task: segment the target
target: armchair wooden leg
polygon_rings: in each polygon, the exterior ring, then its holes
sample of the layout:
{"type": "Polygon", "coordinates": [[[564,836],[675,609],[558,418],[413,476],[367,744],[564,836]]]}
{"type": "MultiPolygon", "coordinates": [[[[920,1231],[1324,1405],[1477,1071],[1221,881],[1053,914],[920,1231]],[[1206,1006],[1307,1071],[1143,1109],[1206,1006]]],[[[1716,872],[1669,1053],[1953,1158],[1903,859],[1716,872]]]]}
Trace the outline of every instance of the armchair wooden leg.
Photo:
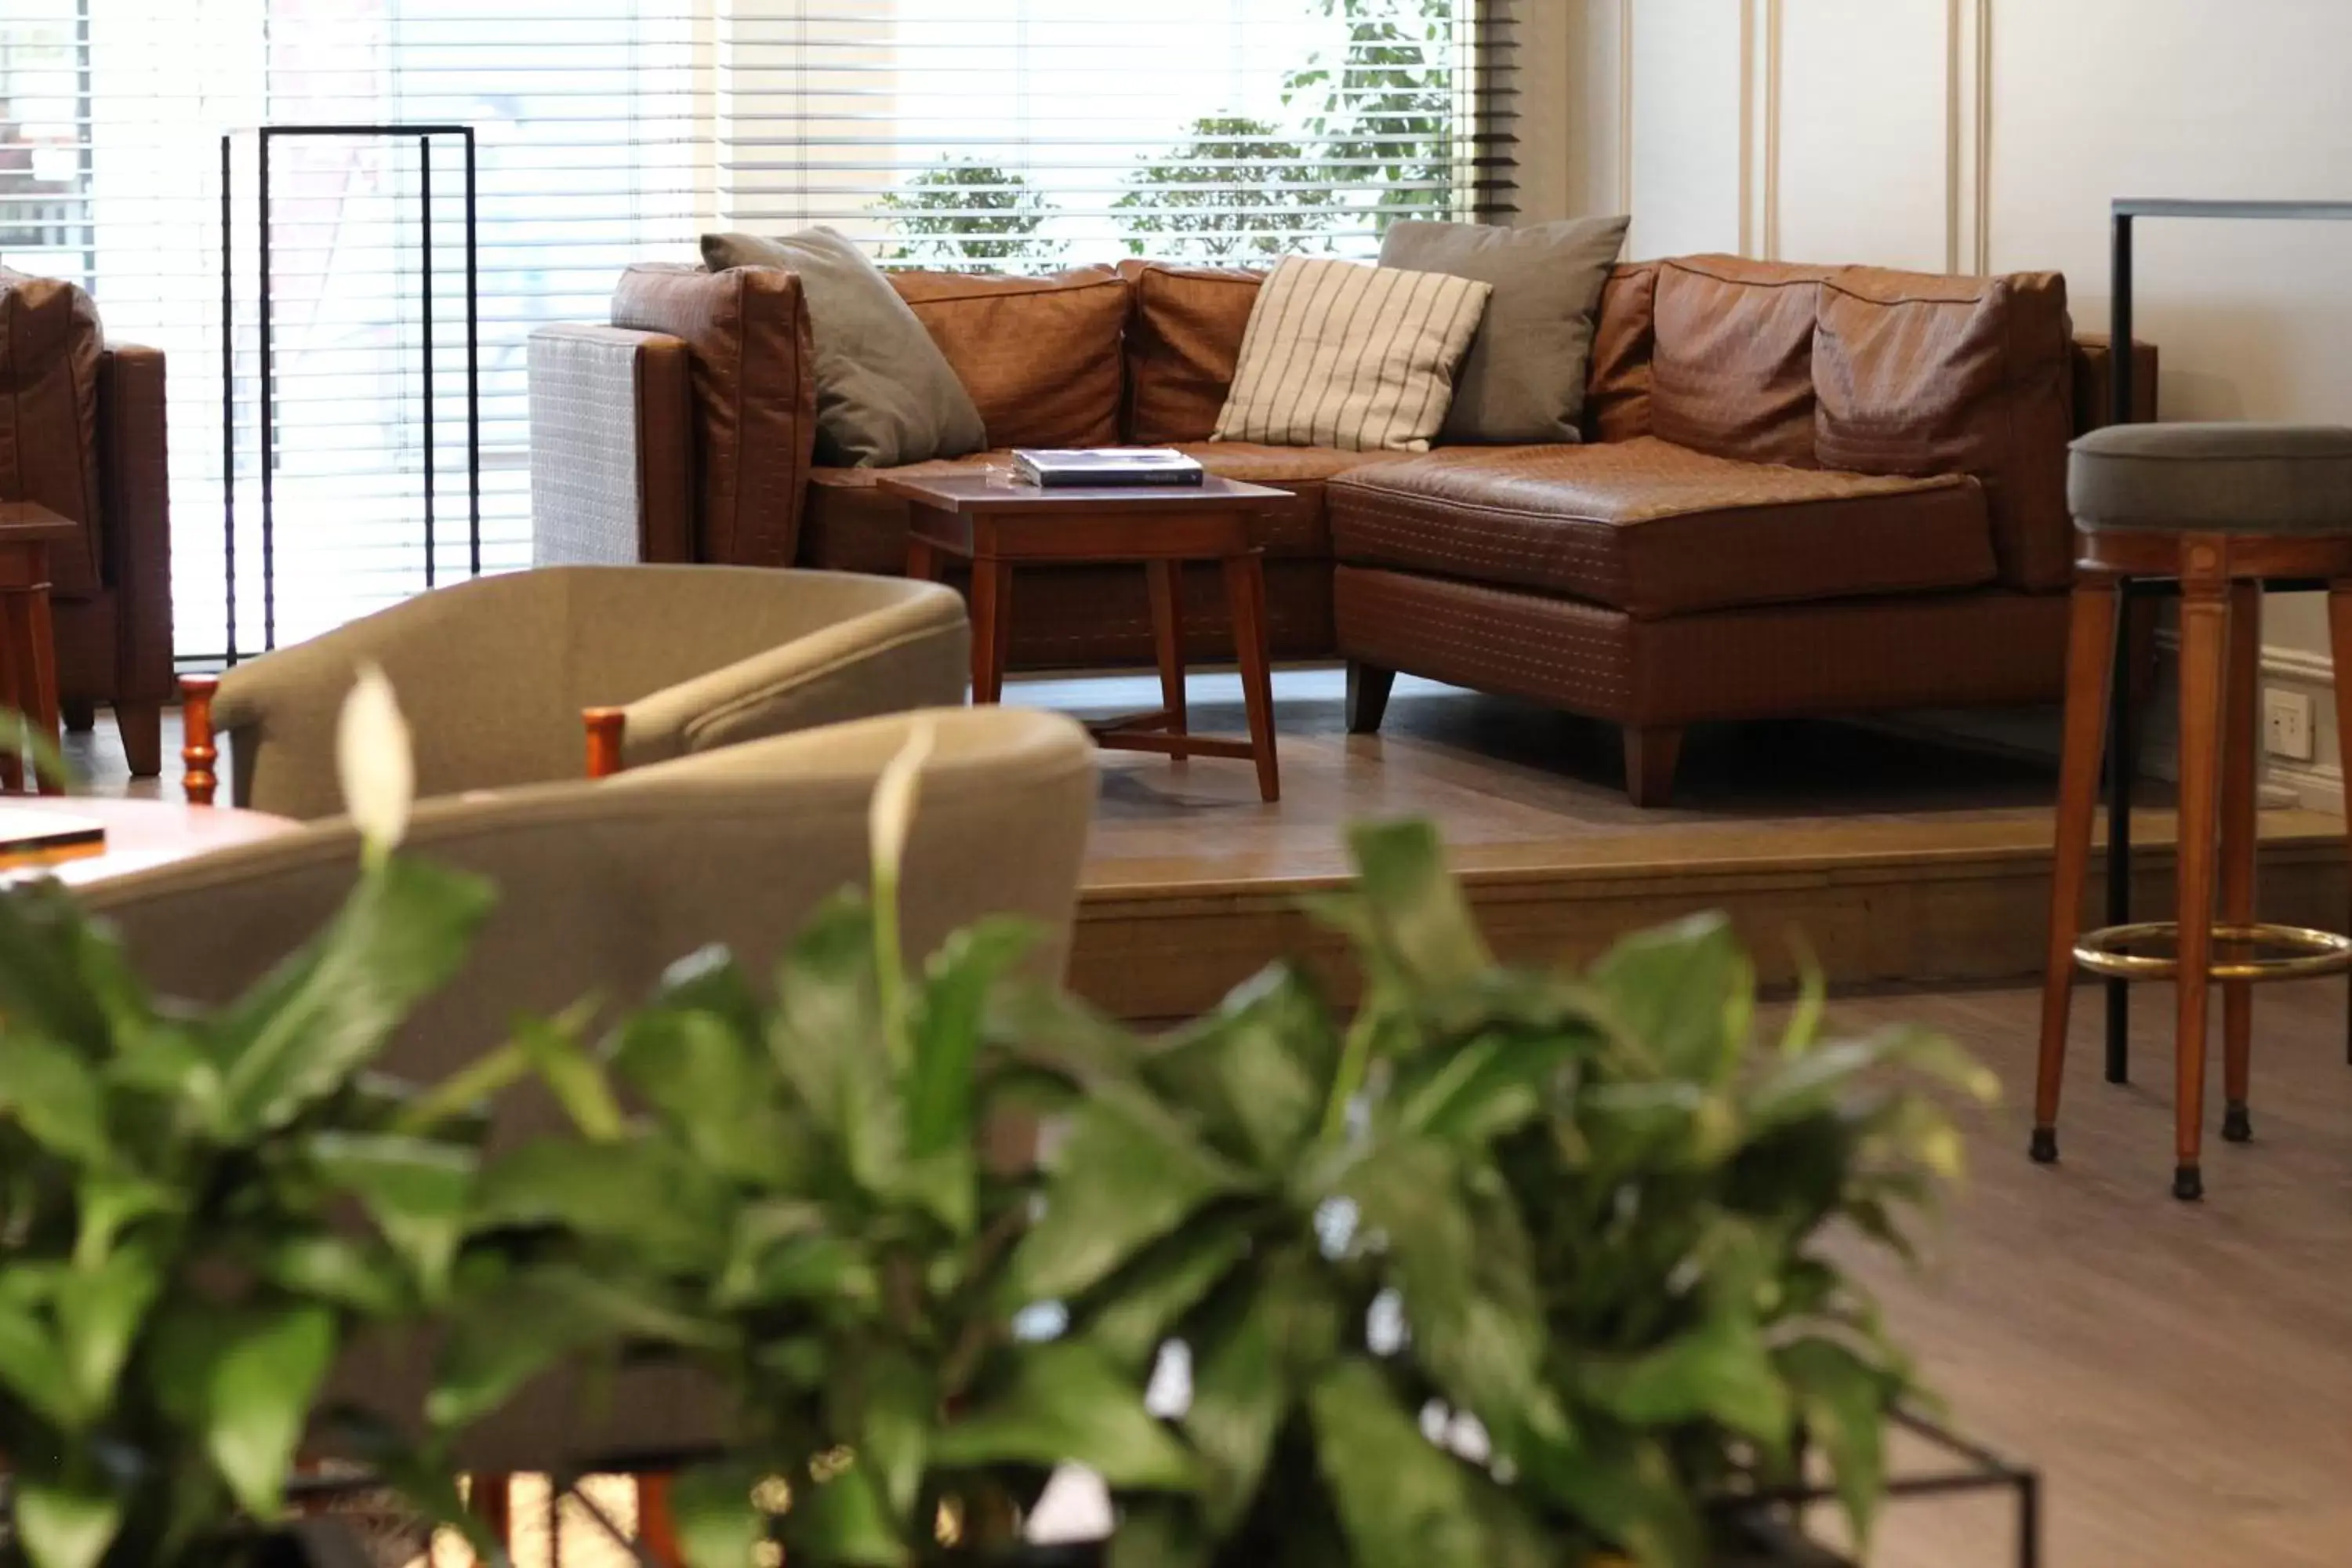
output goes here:
{"type": "Polygon", "coordinates": [[[1349,734],[1374,734],[1380,728],[1392,689],[1396,672],[1351,659],[1346,665],[1346,721],[1349,734]]]}
{"type": "Polygon", "coordinates": [[[216,739],[212,718],[212,704],[218,683],[217,678],[205,675],[182,676],[184,794],[190,805],[213,805],[217,784],[216,766],[217,757],[216,739]]]}
{"type": "Polygon", "coordinates": [[[609,777],[624,770],[623,745],[625,729],[625,709],[608,707],[592,707],[581,710],[586,735],[586,776],[591,779],[609,777]]]}
{"type": "Polygon", "coordinates": [[[113,706],[121,742],[132,777],[159,777],[163,768],[162,703],[153,701],[116,702],[113,706]]]}
{"type": "Polygon", "coordinates": [[[670,1500],[671,1476],[665,1474],[640,1474],[634,1478],[637,1509],[637,1538],[645,1555],[660,1568],[685,1568],[670,1500]]]}
{"type": "Polygon", "coordinates": [[[1633,805],[1640,808],[1664,807],[1670,797],[1685,732],[1681,726],[1645,726],[1627,725],[1622,727],[1626,790],[1633,805]]]}

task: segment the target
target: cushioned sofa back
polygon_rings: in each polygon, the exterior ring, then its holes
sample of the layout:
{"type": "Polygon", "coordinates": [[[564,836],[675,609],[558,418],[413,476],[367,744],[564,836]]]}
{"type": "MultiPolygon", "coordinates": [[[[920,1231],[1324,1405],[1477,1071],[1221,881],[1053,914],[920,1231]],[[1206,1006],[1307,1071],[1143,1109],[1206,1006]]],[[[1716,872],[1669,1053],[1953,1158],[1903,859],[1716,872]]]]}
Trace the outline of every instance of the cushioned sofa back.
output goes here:
{"type": "MultiPolygon", "coordinates": [[[[1854,267],[1799,267],[1697,256],[1617,268],[1604,293],[1588,395],[1587,438],[1621,441],[1649,434],[1717,456],[1889,475],[1973,474],[1984,486],[2001,581],[2016,588],[2063,586],[2071,575],[2072,538],[2063,494],[2066,440],[2098,421],[2084,418],[2073,384],[2079,366],[2102,363],[2100,350],[2073,342],[2063,277],[2043,272],[1968,279],[1854,267]]],[[[2146,404],[2154,390],[2153,351],[2142,348],[2137,389],[2146,404]]]]}
{"type": "Polygon", "coordinates": [[[1234,378],[1249,317],[1266,273],[1259,269],[1188,266],[1131,259],[1118,265],[1131,289],[1125,348],[1126,372],[1125,438],[1145,446],[1209,440],[1234,378]]]}
{"type": "Polygon", "coordinates": [[[788,566],[793,563],[814,442],[815,403],[813,358],[806,306],[798,275],[777,268],[738,268],[712,274],[695,265],[642,264],[627,268],[615,289],[609,313],[612,326],[666,333],[684,341],[688,351],[695,437],[697,560],[733,564],[788,566]]]}
{"type": "Polygon", "coordinates": [[[99,442],[99,389],[103,333],[91,297],[73,284],[0,269],[0,501],[33,501],[82,526],[75,540],[52,546],[48,553],[54,590],[59,598],[79,599],[94,596],[102,585],[103,541],[99,442]]]}
{"type": "Polygon", "coordinates": [[[2062,586],[2072,578],[2072,528],[2065,498],[2066,447],[2073,432],[2072,340],[2063,279],[2051,272],[1973,279],[1844,267],[1821,283],[1813,356],[1816,457],[1826,467],[1884,476],[1968,472],[1982,483],[2002,579],[2016,588],[2043,589],[2062,586]]]}
{"type": "Polygon", "coordinates": [[[1121,336],[1129,313],[1129,283],[1116,268],[1099,264],[1040,277],[911,270],[890,272],[890,281],[927,329],[980,409],[991,447],[1105,446],[1118,442],[1121,397],[1121,336]]]}

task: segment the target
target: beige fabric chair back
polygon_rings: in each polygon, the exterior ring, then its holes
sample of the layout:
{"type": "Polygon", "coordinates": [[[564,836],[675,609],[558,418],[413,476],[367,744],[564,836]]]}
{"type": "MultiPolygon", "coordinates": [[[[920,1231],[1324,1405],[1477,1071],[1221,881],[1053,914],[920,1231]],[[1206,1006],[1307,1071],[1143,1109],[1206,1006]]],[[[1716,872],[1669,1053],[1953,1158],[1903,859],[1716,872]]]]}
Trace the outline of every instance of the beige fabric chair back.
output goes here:
{"type": "Polygon", "coordinates": [[[626,708],[625,758],[630,766],[803,728],[961,700],[968,663],[968,629],[961,598],[940,585],[850,574],[699,566],[554,567],[477,579],[422,595],[315,638],[238,665],[222,677],[214,705],[236,804],[313,820],[341,810],[333,759],[336,714],[359,666],[372,662],[385,669],[410,720],[421,795],[427,796],[579,778],[584,767],[583,706],[626,708]]]}

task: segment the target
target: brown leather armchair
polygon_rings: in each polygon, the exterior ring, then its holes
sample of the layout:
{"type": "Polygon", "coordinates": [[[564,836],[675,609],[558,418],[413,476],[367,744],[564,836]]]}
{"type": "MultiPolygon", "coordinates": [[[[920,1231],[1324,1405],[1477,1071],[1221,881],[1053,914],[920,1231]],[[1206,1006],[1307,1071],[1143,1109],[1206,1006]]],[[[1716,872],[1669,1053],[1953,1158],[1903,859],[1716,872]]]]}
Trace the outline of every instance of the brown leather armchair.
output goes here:
{"type": "Polygon", "coordinates": [[[154,349],[104,341],[95,304],[75,285],[0,269],[0,500],[34,501],[82,525],[81,537],[51,550],[52,598],[60,702],[68,729],[88,730],[100,703],[113,707],[131,773],[156,775],[162,762],[161,711],[173,687],[164,356],[154,349]]]}

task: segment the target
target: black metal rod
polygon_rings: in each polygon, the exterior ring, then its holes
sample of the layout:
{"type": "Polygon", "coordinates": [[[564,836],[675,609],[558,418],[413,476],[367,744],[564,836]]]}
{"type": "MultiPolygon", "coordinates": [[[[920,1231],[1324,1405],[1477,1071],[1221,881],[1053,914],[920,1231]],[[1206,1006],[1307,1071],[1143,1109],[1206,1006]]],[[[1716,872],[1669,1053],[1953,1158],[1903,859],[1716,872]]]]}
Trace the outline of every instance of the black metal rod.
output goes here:
{"type": "MultiPolygon", "coordinates": [[[[2118,584],[2118,606],[2108,694],[2107,795],[2107,857],[2104,925],[2114,926],[2129,922],[2132,868],[2131,794],[2137,765],[2136,728],[2132,706],[2135,594],[2128,579],[2118,584]]],[[[2112,217],[2111,338],[2110,352],[2113,423],[2130,424],[2133,413],[2133,219],[2120,211],[2112,217]]],[[[2129,1076],[2129,984],[2113,977],[2105,983],[2105,1075],[2109,1083],[2126,1083],[2129,1076]]]]}
{"type": "Polygon", "coordinates": [[[262,501],[261,539],[264,605],[264,651],[275,648],[274,558],[274,469],[276,436],[274,425],[271,250],[271,131],[265,127],[260,133],[258,156],[259,370],[260,480],[262,501]]]}
{"type": "Polygon", "coordinates": [[[221,337],[224,565],[226,662],[233,666],[236,661],[235,467],[236,463],[233,257],[232,136],[226,132],[220,137],[221,337]]]}
{"type": "Polygon", "coordinates": [[[482,570],[482,502],[478,348],[478,305],[476,180],[477,175],[476,138],[469,126],[463,132],[465,179],[464,202],[467,333],[467,384],[469,501],[469,575],[478,576],[482,570]]]}
{"type": "Polygon", "coordinates": [[[429,135],[416,137],[420,159],[420,279],[422,335],[423,441],[422,494],[425,536],[424,572],[425,587],[430,590],[436,584],[436,471],[437,453],[435,394],[434,290],[432,211],[432,142],[429,135]]]}
{"type": "Polygon", "coordinates": [[[2018,1500],[2018,1528],[2017,1562],[2020,1568],[2041,1568],[2041,1487],[2038,1474],[2025,1471],[2017,1477],[2018,1500]]]}

